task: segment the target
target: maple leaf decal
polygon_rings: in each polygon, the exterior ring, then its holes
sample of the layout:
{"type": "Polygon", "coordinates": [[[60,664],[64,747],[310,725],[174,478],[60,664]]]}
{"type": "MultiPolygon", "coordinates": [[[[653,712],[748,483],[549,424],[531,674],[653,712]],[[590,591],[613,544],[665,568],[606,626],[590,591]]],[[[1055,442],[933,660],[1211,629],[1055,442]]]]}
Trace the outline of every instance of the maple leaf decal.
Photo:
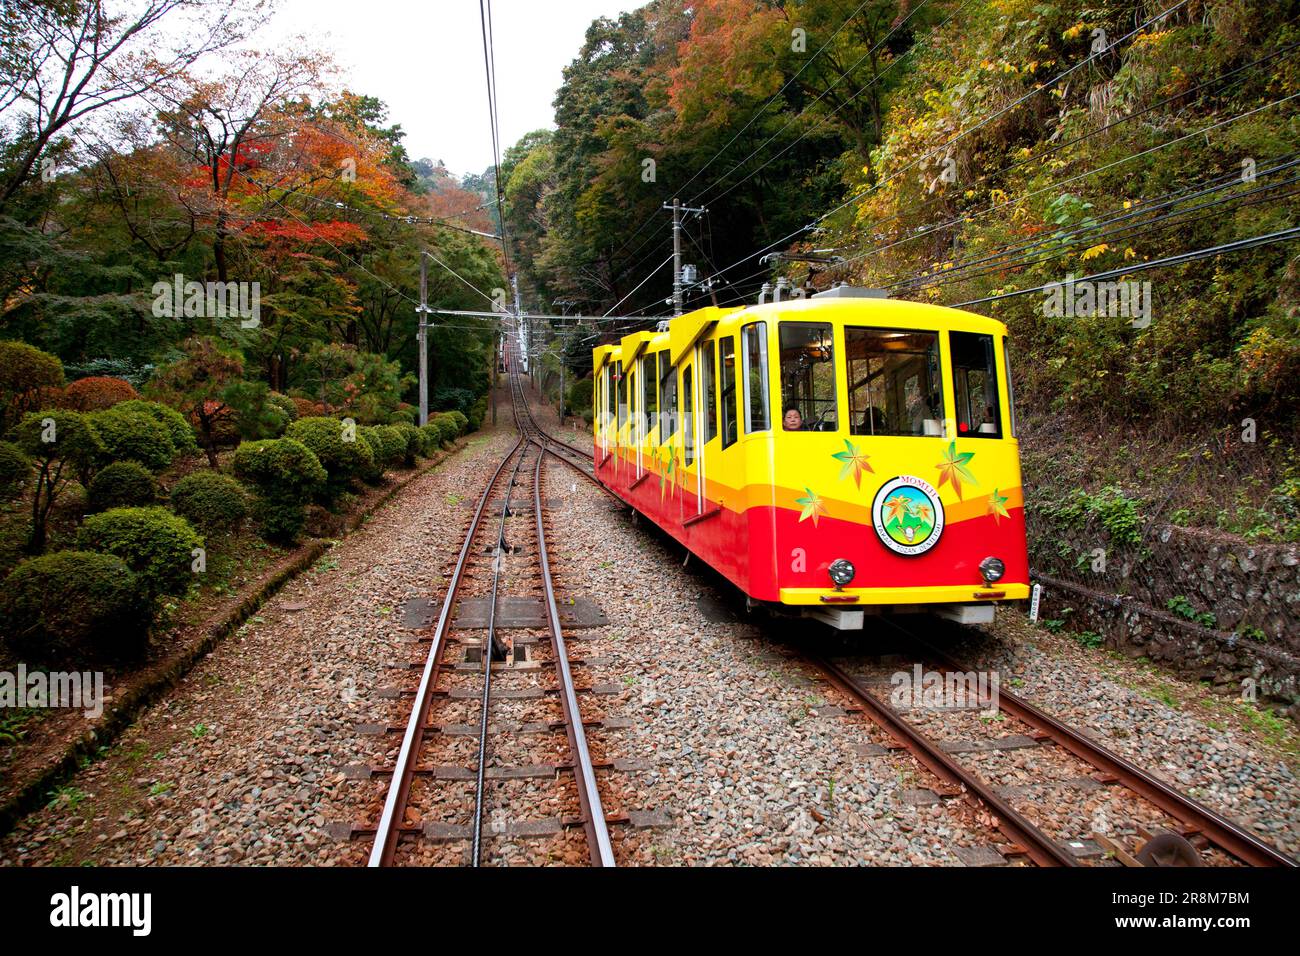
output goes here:
{"type": "Polygon", "coordinates": [[[1006,506],[1009,500],[1009,496],[1001,496],[999,490],[995,489],[994,493],[988,498],[988,509],[987,514],[993,516],[996,523],[1000,523],[1000,520],[1003,516],[1009,518],[1009,513],[1006,506]]]}
{"type": "Polygon", "coordinates": [[[907,496],[900,494],[888,499],[885,503],[886,512],[885,521],[887,524],[895,520],[902,521],[908,514],[910,510],[910,501],[907,496]]]}
{"type": "Polygon", "coordinates": [[[843,480],[852,475],[858,488],[861,488],[861,480],[863,473],[875,473],[868,463],[869,456],[865,455],[853,444],[849,440],[845,439],[846,450],[842,452],[835,453],[831,456],[844,464],[839,477],[843,480]]]}
{"type": "Polygon", "coordinates": [[[825,515],[826,511],[823,499],[821,498],[809,488],[805,488],[806,497],[796,499],[796,503],[804,507],[799,522],[811,519],[815,527],[817,527],[819,518],[825,515]]]}
{"type": "Polygon", "coordinates": [[[954,440],[944,454],[944,459],[936,466],[940,473],[938,487],[942,487],[946,482],[950,482],[959,499],[963,498],[961,483],[963,479],[971,484],[978,484],[977,480],[966,466],[973,458],[975,453],[971,452],[957,453],[954,440]]]}

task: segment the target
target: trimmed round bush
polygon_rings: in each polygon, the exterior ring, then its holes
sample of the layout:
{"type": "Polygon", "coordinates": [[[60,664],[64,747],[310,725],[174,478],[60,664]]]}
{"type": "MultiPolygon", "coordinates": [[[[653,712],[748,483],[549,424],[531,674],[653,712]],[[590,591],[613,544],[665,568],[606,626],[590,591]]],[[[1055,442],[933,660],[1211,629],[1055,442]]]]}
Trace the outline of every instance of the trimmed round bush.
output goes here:
{"type": "Polygon", "coordinates": [[[170,406],[160,403],[136,399],[122,403],[113,407],[120,412],[141,412],[149,415],[165,427],[171,438],[177,454],[184,455],[196,453],[198,448],[195,432],[183,414],[170,406]]]}
{"type": "Polygon", "coordinates": [[[233,455],[233,469],[237,478],[255,487],[262,497],[301,503],[306,502],[323,487],[327,479],[327,473],[313,452],[304,443],[288,438],[241,443],[233,455]]]}
{"type": "Polygon", "coordinates": [[[341,420],[323,417],[311,417],[293,422],[286,431],[286,437],[300,442],[313,452],[328,475],[328,496],[332,498],[345,489],[350,480],[362,478],[374,465],[373,457],[368,443],[353,436],[353,440],[345,440],[348,428],[341,420]]]}
{"type": "Polygon", "coordinates": [[[323,405],[310,399],[291,395],[290,400],[294,405],[296,412],[295,420],[305,418],[321,416],[325,410],[323,405]]]}
{"type": "Polygon", "coordinates": [[[38,661],[77,666],[86,658],[99,659],[138,657],[145,649],[151,613],[137,578],[125,561],[113,555],[76,551],[63,551],[22,561],[11,572],[0,589],[0,607],[6,622],[7,640],[14,652],[38,661]]]}
{"type": "Polygon", "coordinates": [[[78,534],[78,548],[121,557],[137,576],[141,589],[152,597],[167,595],[179,597],[187,592],[194,579],[192,569],[193,551],[203,546],[203,540],[184,519],[162,507],[118,508],[88,518],[78,534]]]}
{"type": "Polygon", "coordinates": [[[407,437],[398,426],[386,425],[378,427],[385,454],[385,464],[390,467],[395,467],[403,464],[407,454],[407,437]]]}
{"type": "Polygon", "coordinates": [[[264,498],[258,500],[253,511],[260,528],[262,536],[272,542],[288,545],[294,544],[301,534],[306,522],[306,508],[302,503],[280,499],[264,498]]]}
{"type": "Polygon", "coordinates": [[[274,392],[267,395],[267,404],[273,406],[284,415],[285,427],[298,419],[300,415],[297,403],[288,396],[274,392]]]}
{"type": "Polygon", "coordinates": [[[12,498],[21,492],[31,478],[32,462],[24,452],[13,443],[0,441],[0,498],[12,498]]]}
{"type": "Polygon", "coordinates": [[[100,411],[140,397],[132,384],[124,379],[108,376],[92,376],[74,381],[65,388],[65,395],[67,406],[75,410],[86,412],[100,411]]]}
{"type": "Polygon", "coordinates": [[[119,406],[87,414],[87,420],[103,444],[103,458],[106,463],[118,461],[135,461],[155,473],[168,467],[176,456],[176,450],[168,428],[151,415],[141,410],[125,409],[119,406]]]}
{"type": "Polygon", "coordinates": [[[439,426],[432,420],[420,429],[422,449],[421,453],[427,457],[431,457],[442,448],[442,432],[439,426]]]}
{"type": "Polygon", "coordinates": [[[419,429],[412,424],[400,422],[390,426],[403,436],[405,444],[404,453],[404,462],[407,467],[415,466],[417,457],[421,455],[423,446],[423,439],[419,429]]]}
{"type": "Polygon", "coordinates": [[[226,475],[211,471],[201,471],[186,476],[178,481],[171,491],[170,500],[172,509],[191,524],[207,533],[222,533],[237,529],[248,513],[247,495],[238,481],[226,475]]]}
{"type": "Polygon", "coordinates": [[[101,512],[115,508],[145,506],[155,503],[157,490],[153,477],[145,467],[134,461],[121,461],[109,465],[96,474],[87,488],[87,505],[90,512],[101,512]]]}
{"type": "Polygon", "coordinates": [[[363,441],[368,445],[371,455],[371,464],[362,475],[362,479],[368,483],[376,484],[382,481],[386,467],[384,442],[375,426],[360,426],[357,430],[358,440],[363,441]]]}
{"type": "Polygon", "coordinates": [[[447,413],[455,423],[456,427],[456,433],[455,437],[465,434],[469,429],[469,420],[466,415],[457,410],[453,410],[447,413]]]}
{"type": "Polygon", "coordinates": [[[400,404],[390,415],[390,423],[395,425],[406,424],[414,426],[417,416],[417,410],[407,404],[400,404]]]}

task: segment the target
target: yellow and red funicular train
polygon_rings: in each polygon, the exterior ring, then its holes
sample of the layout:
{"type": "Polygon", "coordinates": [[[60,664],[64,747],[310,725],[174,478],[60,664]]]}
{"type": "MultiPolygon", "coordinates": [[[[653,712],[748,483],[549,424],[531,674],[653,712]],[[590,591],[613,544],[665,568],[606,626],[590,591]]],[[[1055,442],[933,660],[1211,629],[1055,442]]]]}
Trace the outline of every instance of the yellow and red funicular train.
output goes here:
{"type": "Polygon", "coordinates": [[[967,623],[991,621],[993,602],[1029,597],[1022,487],[1003,324],[980,316],[932,305],[891,300],[843,287],[815,297],[733,309],[705,308],[594,350],[596,475],[603,484],[739,587],[750,599],[802,611],[843,629],[862,628],[865,612],[931,610],[967,623]]]}

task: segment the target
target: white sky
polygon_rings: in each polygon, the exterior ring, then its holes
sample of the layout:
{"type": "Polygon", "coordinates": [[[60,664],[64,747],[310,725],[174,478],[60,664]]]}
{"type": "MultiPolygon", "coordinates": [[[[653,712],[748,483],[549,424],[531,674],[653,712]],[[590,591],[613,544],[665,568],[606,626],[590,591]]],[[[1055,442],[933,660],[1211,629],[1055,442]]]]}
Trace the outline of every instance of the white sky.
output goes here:
{"type": "MultiPolygon", "coordinates": [[[[442,159],[453,174],[480,173],[492,163],[478,0],[281,0],[276,15],[259,36],[264,42],[303,33],[334,55],[344,84],[354,92],[376,96],[389,105],[389,123],[400,123],[407,134],[405,144],[411,158],[442,159]]],[[[553,125],[553,98],[562,81],[562,69],[576,57],[591,21],[637,8],[645,0],[494,0],[492,7],[501,151],[532,130],[553,125]]]]}

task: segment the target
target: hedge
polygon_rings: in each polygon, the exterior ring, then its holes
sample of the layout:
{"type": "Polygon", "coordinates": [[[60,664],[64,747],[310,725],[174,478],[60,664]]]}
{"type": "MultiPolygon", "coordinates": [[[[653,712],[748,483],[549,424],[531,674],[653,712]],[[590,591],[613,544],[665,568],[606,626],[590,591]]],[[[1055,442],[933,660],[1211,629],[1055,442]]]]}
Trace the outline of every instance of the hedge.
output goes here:
{"type": "Polygon", "coordinates": [[[286,437],[300,442],[313,452],[328,475],[327,496],[332,499],[344,490],[351,480],[361,478],[372,469],[375,463],[368,443],[356,440],[355,429],[359,426],[348,426],[337,418],[313,417],[294,421],[286,431],[286,437]]]}
{"type": "Polygon", "coordinates": [[[147,633],[153,617],[148,602],[136,576],[122,559],[113,555],[74,551],[63,551],[22,561],[11,572],[0,589],[0,608],[6,621],[7,641],[14,652],[26,658],[51,664],[79,666],[88,658],[95,660],[141,656],[147,645],[147,633]]]}
{"type": "Polygon", "coordinates": [[[91,481],[87,489],[87,508],[92,513],[101,512],[116,508],[144,506],[155,503],[157,495],[157,488],[152,475],[144,466],[134,461],[120,461],[109,465],[98,472],[91,481]]]}
{"type": "Polygon", "coordinates": [[[123,559],[137,576],[142,590],[151,597],[184,595],[194,581],[193,551],[202,547],[203,541],[186,520],[161,507],[117,508],[88,518],[78,533],[78,547],[84,550],[115,555],[123,559]]]}
{"type": "Polygon", "coordinates": [[[202,471],[185,476],[172,488],[170,499],[172,509],[191,524],[207,533],[226,533],[236,530],[248,514],[247,494],[239,482],[227,475],[211,471],[202,471]]]}
{"type": "Polygon", "coordinates": [[[89,412],[104,410],[124,402],[138,399],[139,395],[131,383],[123,379],[109,376],[93,376],[74,381],[65,388],[65,400],[68,407],[78,411],[89,412]]]}
{"type": "Polygon", "coordinates": [[[157,419],[143,410],[115,407],[87,414],[87,420],[98,436],[103,447],[102,458],[104,464],[120,461],[135,461],[152,471],[159,472],[168,467],[176,456],[176,448],[168,428],[157,419]]]}
{"type": "Polygon", "coordinates": [[[167,429],[178,454],[185,455],[197,453],[198,447],[195,431],[182,413],[165,404],[137,399],[121,403],[113,408],[120,412],[140,412],[150,415],[167,429]]]}

